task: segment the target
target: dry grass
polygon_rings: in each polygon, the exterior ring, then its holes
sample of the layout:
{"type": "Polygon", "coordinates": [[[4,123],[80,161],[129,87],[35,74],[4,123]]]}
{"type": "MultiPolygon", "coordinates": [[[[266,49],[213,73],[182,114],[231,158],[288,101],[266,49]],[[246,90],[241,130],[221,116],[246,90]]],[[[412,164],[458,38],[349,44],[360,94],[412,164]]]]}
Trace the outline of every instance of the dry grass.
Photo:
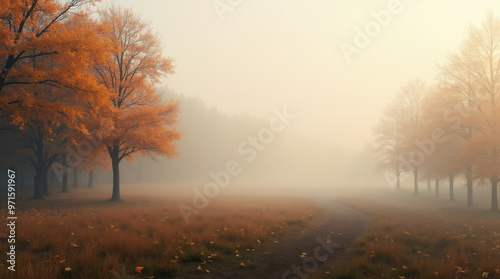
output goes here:
{"type": "Polygon", "coordinates": [[[492,214],[481,216],[477,214],[469,214],[465,216],[458,213],[453,214],[447,213],[447,218],[439,217],[359,199],[344,199],[343,202],[372,216],[373,220],[368,233],[358,239],[353,250],[349,252],[348,257],[330,271],[328,278],[500,278],[500,216],[492,214]]]}
{"type": "MultiPolygon", "coordinates": [[[[0,278],[117,278],[111,271],[129,274],[136,278],[168,278],[178,276],[199,277],[208,272],[240,269],[239,263],[257,250],[261,244],[277,236],[285,234],[288,227],[292,224],[311,222],[313,215],[321,214],[321,210],[311,201],[297,198],[245,197],[226,197],[216,199],[187,225],[181,215],[176,201],[161,201],[113,204],[104,202],[85,206],[81,199],[74,202],[80,206],[72,207],[71,202],[41,210],[30,209],[18,213],[17,240],[17,269],[15,273],[8,271],[5,265],[1,267],[0,278]]],[[[24,202],[23,207],[29,206],[31,202],[24,202]]],[[[6,250],[6,244],[2,243],[2,251],[6,250]]],[[[42,201],[37,203],[46,203],[51,201],[42,201]]]]}

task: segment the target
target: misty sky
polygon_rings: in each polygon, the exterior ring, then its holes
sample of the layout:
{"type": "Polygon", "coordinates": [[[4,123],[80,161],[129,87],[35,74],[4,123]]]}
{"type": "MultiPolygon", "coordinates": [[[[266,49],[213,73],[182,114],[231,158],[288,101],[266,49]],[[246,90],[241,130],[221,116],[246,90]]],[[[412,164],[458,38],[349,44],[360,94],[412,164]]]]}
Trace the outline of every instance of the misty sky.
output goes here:
{"type": "MultiPolygon", "coordinates": [[[[363,29],[373,18],[370,12],[385,9],[390,1],[336,1],[244,0],[231,11],[224,12],[222,21],[214,7],[214,0],[119,0],[118,4],[132,8],[152,23],[154,28],[162,37],[165,48],[165,54],[175,59],[176,74],[167,78],[164,84],[177,92],[202,98],[210,105],[230,114],[243,112],[262,117],[271,117],[273,108],[287,106],[289,111],[298,115],[290,127],[341,148],[358,150],[371,141],[372,128],[376,124],[385,105],[409,78],[420,77],[431,83],[436,71],[436,64],[443,61],[447,53],[456,49],[465,36],[467,25],[481,23],[489,8],[500,16],[500,4],[496,1],[400,1],[402,11],[391,19],[359,54],[353,54],[351,63],[347,62],[340,48],[342,42],[353,44],[356,27],[363,29]]],[[[223,0],[219,3],[229,3],[223,0]]]]}

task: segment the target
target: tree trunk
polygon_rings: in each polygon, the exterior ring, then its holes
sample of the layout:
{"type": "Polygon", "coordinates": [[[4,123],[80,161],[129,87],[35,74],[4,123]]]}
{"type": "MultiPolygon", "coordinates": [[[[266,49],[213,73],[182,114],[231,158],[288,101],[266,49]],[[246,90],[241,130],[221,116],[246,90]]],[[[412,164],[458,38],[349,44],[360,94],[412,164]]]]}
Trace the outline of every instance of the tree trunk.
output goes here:
{"type": "Polygon", "coordinates": [[[466,173],[467,185],[467,206],[471,207],[472,205],[473,207],[473,188],[472,171],[472,167],[468,165],[466,173]]]}
{"type": "Polygon", "coordinates": [[[454,175],[450,174],[449,177],[449,201],[451,202],[455,201],[454,192],[454,175]]]}
{"type": "Polygon", "coordinates": [[[48,196],[49,195],[48,182],[48,171],[44,166],[41,178],[42,180],[43,194],[44,196],[48,196]]]}
{"type": "Polygon", "coordinates": [[[427,191],[430,192],[432,191],[431,186],[431,180],[429,177],[427,180],[427,191]]]}
{"type": "Polygon", "coordinates": [[[495,176],[490,179],[492,185],[492,189],[491,206],[491,211],[497,212],[499,211],[498,206],[498,200],[497,191],[498,183],[499,179],[495,176]]]}
{"type": "Polygon", "coordinates": [[[439,178],[437,175],[435,178],[435,197],[438,198],[439,198],[439,178]]]}
{"type": "Polygon", "coordinates": [[[88,183],[88,188],[93,188],[94,186],[94,172],[92,169],[89,173],[88,180],[89,178],[88,183]]]}
{"type": "Polygon", "coordinates": [[[46,170],[44,166],[43,159],[43,144],[41,140],[40,139],[37,143],[37,149],[35,169],[34,182],[34,192],[33,199],[43,199],[43,192],[44,188],[43,181],[44,181],[43,176],[44,171],[46,170]]]}
{"type": "Polygon", "coordinates": [[[68,192],[68,176],[67,167],[65,166],[63,166],[63,171],[62,188],[62,192],[64,193],[68,192]]]}
{"type": "Polygon", "coordinates": [[[419,195],[418,182],[418,168],[416,168],[413,170],[414,174],[414,195],[417,196],[419,195]]]}
{"type": "Polygon", "coordinates": [[[120,183],[119,164],[119,160],[117,157],[116,159],[112,158],[113,179],[113,191],[111,201],[120,201],[120,183]]]}
{"type": "Polygon", "coordinates": [[[33,199],[43,199],[43,188],[41,176],[41,172],[39,169],[36,172],[35,176],[34,174],[34,192],[33,199]]]}
{"type": "Polygon", "coordinates": [[[73,188],[77,188],[78,186],[78,170],[77,168],[73,168],[73,188]]]}

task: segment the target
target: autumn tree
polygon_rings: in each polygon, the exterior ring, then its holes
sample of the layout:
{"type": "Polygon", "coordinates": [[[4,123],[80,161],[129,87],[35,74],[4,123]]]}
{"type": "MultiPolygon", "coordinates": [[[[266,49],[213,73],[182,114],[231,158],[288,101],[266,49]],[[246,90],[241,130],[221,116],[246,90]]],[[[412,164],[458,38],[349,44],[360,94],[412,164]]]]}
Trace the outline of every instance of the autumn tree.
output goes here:
{"type": "Polygon", "coordinates": [[[38,199],[48,193],[47,170],[60,154],[61,141],[65,130],[74,130],[85,133],[87,129],[78,121],[87,116],[80,108],[82,103],[101,104],[106,97],[103,89],[93,74],[93,63],[105,58],[105,45],[98,35],[99,29],[90,17],[87,11],[80,8],[84,1],[71,1],[64,3],[57,1],[34,1],[2,1],[0,8],[1,18],[0,63],[4,64],[0,80],[0,108],[3,128],[14,126],[22,138],[26,148],[32,152],[28,157],[35,169],[35,185],[34,198],[38,199]]]}
{"type": "Polygon", "coordinates": [[[400,159],[405,171],[412,171],[414,178],[414,195],[419,195],[418,182],[419,184],[419,168],[423,163],[427,156],[418,141],[421,126],[422,110],[422,106],[427,90],[424,82],[418,78],[409,81],[402,88],[397,98],[397,103],[399,104],[401,113],[400,115],[403,134],[403,141],[402,146],[403,154],[400,159]]]}
{"type": "Polygon", "coordinates": [[[467,73],[465,77],[461,76],[453,79],[458,83],[470,78],[470,83],[475,87],[468,91],[467,100],[473,108],[463,121],[473,126],[476,132],[464,146],[467,158],[475,165],[474,173],[477,178],[490,180],[491,188],[491,211],[498,211],[498,197],[497,190],[500,177],[500,132],[498,131],[500,122],[500,106],[499,102],[500,96],[500,20],[490,12],[481,26],[471,26],[461,51],[456,58],[460,72],[467,73]]]}
{"type": "Polygon", "coordinates": [[[463,128],[456,118],[458,113],[463,107],[462,98],[453,91],[448,90],[448,88],[441,85],[432,88],[425,99],[423,106],[422,126],[421,128],[420,141],[426,143],[428,153],[425,161],[422,167],[423,173],[428,179],[435,178],[435,196],[439,198],[439,180],[447,178],[449,183],[449,200],[454,202],[454,183],[456,176],[462,172],[465,168],[460,156],[460,144],[463,138],[462,132],[464,132],[463,128]]]}
{"type": "Polygon", "coordinates": [[[31,99],[29,94],[25,94],[23,90],[19,90],[19,85],[45,84],[72,87],[77,79],[87,79],[85,71],[87,62],[84,53],[78,53],[77,50],[84,48],[85,44],[96,45],[90,41],[94,36],[85,38],[86,32],[81,33],[76,29],[70,29],[65,23],[68,19],[81,12],[83,7],[87,3],[92,3],[98,1],[72,0],[66,1],[48,0],[44,1],[36,0],[20,0],[16,1],[0,0],[0,63],[1,67],[0,80],[0,114],[3,118],[8,116],[14,119],[20,125],[25,120],[19,110],[31,105],[31,99]],[[74,56],[70,63],[58,67],[38,69],[32,67],[32,59],[43,59],[47,60],[69,55],[74,56]]]}
{"type": "MultiPolygon", "coordinates": [[[[108,170],[110,165],[110,157],[106,149],[101,147],[102,139],[100,134],[103,130],[92,130],[96,132],[91,133],[90,137],[85,138],[81,141],[81,145],[83,143],[87,146],[79,149],[85,149],[82,160],[78,167],[82,171],[86,173],[88,178],[87,185],[88,188],[94,188],[94,179],[95,174],[98,169],[103,170],[108,170]]],[[[106,129],[103,125],[98,129],[106,129]]]]}
{"type": "Polygon", "coordinates": [[[387,105],[383,112],[381,120],[374,130],[375,142],[375,151],[377,158],[377,160],[382,170],[389,171],[385,176],[389,183],[393,183],[392,179],[390,179],[393,175],[389,172],[394,172],[396,189],[400,189],[402,168],[401,162],[403,138],[403,132],[401,122],[401,108],[397,102],[394,101],[387,105]]]}
{"type": "MultiPolygon", "coordinates": [[[[73,187],[78,186],[78,170],[87,172],[92,177],[96,169],[106,170],[109,163],[109,156],[102,143],[104,135],[111,127],[106,118],[110,111],[109,102],[109,95],[106,95],[107,90],[103,88],[104,93],[100,91],[101,97],[106,97],[100,106],[93,103],[83,102],[79,103],[79,108],[86,117],[79,119],[79,124],[86,128],[85,134],[78,130],[72,129],[67,130],[63,138],[67,140],[64,144],[64,150],[62,150],[59,158],[52,168],[62,182],[62,192],[68,192],[68,177],[70,173],[73,174],[73,187]]],[[[88,185],[89,189],[93,187],[92,180],[90,176],[88,185]]]]}
{"type": "Polygon", "coordinates": [[[440,66],[440,72],[437,78],[439,95],[435,95],[441,99],[434,104],[429,106],[429,110],[434,112],[433,122],[446,127],[446,133],[448,140],[448,144],[454,145],[458,150],[455,157],[447,162],[447,168],[452,169],[456,172],[462,172],[466,179],[467,195],[467,206],[473,206],[473,193],[474,171],[477,167],[473,165],[474,159],[476,155],[470,148],[470,143],[473,138],[479,131],[474,119],[478,116],[476,106],[479,99],[479,83],[472,70],[468,65],[466,49],[464,45],[459,52],[449,55],[445,63],[440,66]],[[435,114],[439,111],[438,115],[435,114]]]}
{"type": "Polygon", "coordinates": [[[498,103],[500,95],[500,20],[490,12],[482,26],[470,26],[468,35],[459,51],[449,56],[445,64],[440,67],[440,72],[438,76],[438,93],[433,95],[425,115],[429,120],[429,128],[444,130],[447,138],[444,148],[446,152],[436,153],[428,164],[433,165],[429,169],[438,174],[447,175],[450,183],[450,200],[453,200],[453,182],[456,174],[462,172],[467,180],[467,205],[472,206],[473,179],[488,180],[491,185],[491,211],[498,211],[497,192],[497,185],[500,179],[500,153],[498,125],[500,121],[500,107],[498,103]]]}
{"type": "Polygon", "coordinates": [[[126,158],[131,160],[138,155],[151,155],[156,154],[168,157],[177,157],[175,141],[180,140],[181,134],[174,128],[177,121],[179,106],[178,102],[172,101],[164,102],[160,95],[156,93],[154,86],[163,77],[174,72],[172,60],[163,56],[161,43],[159,37],[153,33],[149,24],[144,21],[130,10],[112,6],[100,12],[100,18],[102,25],[109,26],[109,30],[104,36],[112,43],[113,48],[108,61],[96,67],[96,75],[111,94],[108,104],[112,109],[108,116],[112,123],[108,133],[104,136],[103,141],[109,154],[112,163],[113,177],[113,190],[111,200],[116,201],[120,200],[120,162],[126,158]]]}

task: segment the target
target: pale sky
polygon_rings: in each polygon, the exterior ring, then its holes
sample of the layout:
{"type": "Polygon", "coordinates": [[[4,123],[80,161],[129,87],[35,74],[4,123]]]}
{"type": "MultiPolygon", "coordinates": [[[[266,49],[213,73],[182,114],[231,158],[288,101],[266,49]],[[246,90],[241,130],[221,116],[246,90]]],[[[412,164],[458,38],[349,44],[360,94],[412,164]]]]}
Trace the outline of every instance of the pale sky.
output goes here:
{"type": "Polygon", "coordinates": [[[370,43],[357,54],[353,54],[351,63],[347,62],[340,48],[342,42],[354,45],[355,28],[363,29],[374,19],[371,12],[386,9],[390,1],[379,1],[273,0],[119,0],[118,4],[132,8],[150,22],[163,40],[166,55],[175,58],[176,73],[165,80],[163,84],[178,92],[191,96],[198,96],[209,104],[229,114],[242,112],[262,117],[271,117],[273,108],[286,107],[298,117],[289,127],[344,149],[358,150],[372,140],[372,129],[378,121],[385,104],[396,95],[400,87],[410,79],[420,77],[431,83],[436,73],[436,63],[442,62],[449,51],[456,50],[465,36],[467,25],[481,23],[489,8],[500,17],[500,1],[399,1],[402,11],[391,17],[390,22],[371,38],[370,43]],[[222,21],[214,7],[214,3],[235,4],[232,10],[224,12],[222,21]]]}

